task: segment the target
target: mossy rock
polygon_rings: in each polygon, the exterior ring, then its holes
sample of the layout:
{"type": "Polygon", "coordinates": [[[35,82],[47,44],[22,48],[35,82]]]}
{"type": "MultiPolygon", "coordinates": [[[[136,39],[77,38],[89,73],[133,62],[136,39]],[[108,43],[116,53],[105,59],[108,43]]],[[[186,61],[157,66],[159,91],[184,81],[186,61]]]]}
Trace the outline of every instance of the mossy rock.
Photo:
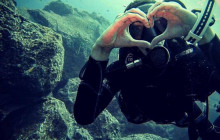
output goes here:
{"type": "Polygon", "coordinates": [[[50,11],[52,11],[57,14],[63,16],[70,14],[72,14],[72,7],[64,3],[60,0],[56,0],[58,1],[53,1],[47,5],[45,6],[43,10],[50,11]]]}

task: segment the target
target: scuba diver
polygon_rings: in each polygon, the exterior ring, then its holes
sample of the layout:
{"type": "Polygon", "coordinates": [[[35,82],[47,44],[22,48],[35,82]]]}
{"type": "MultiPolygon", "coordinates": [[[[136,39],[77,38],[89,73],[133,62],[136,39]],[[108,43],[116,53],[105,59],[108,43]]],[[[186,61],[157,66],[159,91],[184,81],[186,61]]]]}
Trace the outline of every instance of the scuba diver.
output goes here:
{"type": "Polygon", "coordinates": [[[178,0],[165,0],[161,3],[154,0],[136,0],[127,6],[124,13],[117,16],[113,24],[109,26],[97,40],[93,46],[91,54],[87,62],[81,70],[80,75],[81,82],[79,85],[76,100],[74,106],[74,116],[78,124],[85,125],[92,123],[95,119],[108,105],[115,95],[117,99],[121,109],[127,120],[132,123],[139,124],[152,120],[157,123],[168,124],[174,124],[180,127],[188,127],[188,132],[190,140],[195,140],[200,137],[204,140],[213,140],[220,139],[220,118],[219,116],[213,124],[208,120],[208,97],[215,91],[220,91],[220,78],[219,74],[220,68],[220,42],[218,37],[212,30],[210,26],[214,25],[214,20],[212,11],[215,1],[213,0],[208,0],[205,10],[200,11],[196,10],[191,11],[187,10],[184,4],[178,0]],[[113,48],[120,48],[119,53],[119,60],[111,64],[107,67],[109,56],[113,48]],[[197,105],[196,101],[201,101],[206,105],[203,110],[197,105]]]}

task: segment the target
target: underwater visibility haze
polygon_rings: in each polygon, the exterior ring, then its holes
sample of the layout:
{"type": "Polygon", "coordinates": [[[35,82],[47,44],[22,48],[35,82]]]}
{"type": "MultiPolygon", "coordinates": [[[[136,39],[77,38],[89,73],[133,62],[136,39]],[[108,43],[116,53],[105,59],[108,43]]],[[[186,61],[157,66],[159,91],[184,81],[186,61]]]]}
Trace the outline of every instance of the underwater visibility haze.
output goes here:
{"type": "MultiPolygon", "coordinates": [[[[110,104],[99,116],[92,124],[86,126],[78,125],[73,116],[74,111],[73,108],[77,93],[78,85],[80,84],[79,73],[81,69],[88,59],[91,52],[92,46],[100,35],[114,22],[116,16],[120,13],[124,12],[125,7],[134,0],[0,0],[0,101],[0,140],[9,140],[16,139],[21,140],[26,139],[57,140],[188,140],[188,135],[187,128],[182,128],[169,124],[164,125],[158,124],[152,121],[142,124],[136,125],[128,122],[121,112],[116,98],[114,98],[110,104]]],[[[216,119],[219,114],[216,110],[219,106],[220,96],[217,92],[210,97],[209,107],[210,105],[209,117],[212,122],[216,119]]],[[[216,0],[216,6],[214,10],[214,14],[216,21],[212,28],[217,35],[220,36],[220,0],[216,0]]],[[[204,5],[204,0],[182,0],[188,9],[201,9],[204,5]]],[[[109,63],[118,59],[118,50],[116,49],[111,54],[109,63]]]]}
{"type": "MultiPolygon", "coordinates": [[[[88,0],[62,0],[63,2],[68,4],[72,6],[73,7],[90,12],[95,12],[99,15],[104,17],[111,22],[113,22],[116,16],[120,13],[124,12],[125,7],[131,2],[134,0],[92,0],[94,1],[88,0]]],[[[53,0],[31,0],[33,1],[25,0],[16,0],[18,7],[27,7],[33,9],[40,9],[53,0]]],[[[204,1],[206,0],[181,0],[186,6],[189,9],[201,9],[204,5],[204,1]]],[[[217,21],[220,20],[220,10],[220,0],[216,0],[216,4],[217,3],[215,8],[214,13],[215,16],[217,21]]],[[[220,34],[220,28],[216,28],[219,27],[220,27],[220,23],[218,21],[214,26],[214,28],[218,31],[215,33],[220,34]]]]}

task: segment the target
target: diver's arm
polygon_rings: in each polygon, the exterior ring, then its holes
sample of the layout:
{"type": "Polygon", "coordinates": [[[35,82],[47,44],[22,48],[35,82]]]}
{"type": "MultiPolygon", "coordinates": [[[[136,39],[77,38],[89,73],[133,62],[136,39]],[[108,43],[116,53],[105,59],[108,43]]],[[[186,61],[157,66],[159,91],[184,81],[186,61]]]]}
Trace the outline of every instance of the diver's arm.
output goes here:
{"type": "Polygon", "coordinates": [[[106,47],[104,47],[100,45],[97,44],[99,43],[95,43],[93,46],[91,53],[91,56],[94,60],[99,61],[107,61],[111,52],[112,48],[106,47]]]}
{"type": "Polygon", "coordinates": [[[75,119],[78,123],[82,125],[86,125],[92,123],[95,119],[107,106],[110,102],[114,96],[118,89],[117,87],[118,83],[116,80],[112,81],[116,86],[112,85],[110,81],[111,80],[105,80],[108,82],[104,83],[103,82],[104,74],[106,67],[108,61],[97,61],[90,57],[84,68],[81,71],[80,77],[81,81],[81,82],[78,89],[76,100],[74,106],[74,113],[75,119]]]}
{"type": "MultiPolygon", "coordinates": [[[[163,2],[163,3],[158,5],[158,4],[153,5],[148,12],[147,16],[149,20],[150,26],[153,27],[154,25],[155,16],[156,17],[162,17],[166,19],[167,21],[167,26],[164,32],[160,35],[156,37],[152,40],[151,45],[153,47],[158,43],[163,40],[170,39],[177,37],[187,37],[190,32],[196,23],[197,19],[197,16],[192,12],[180,6],[178,3],[174,2],[163,2]]],[[[204,34],[202,39],[199,42],[198,41],[199,45],[205,44],[209,42],[213,39],[215,35],[209,26],[206,30],[205,34],[204,34]]]]}
{"type": "Polygon", "coordinates": [[[123,47],[130,47],[134,46],[141,47],[149,47],[150,43],[146,41],[142,40],[136,40],[132,38],[128,30],[129,25],[136,21],[142,22],[144,26],[149,28],[149,26],[145,13],[144,13],[138,9],[132,9],[117,17],[113,24],[110,25],[102,34],[96,41],[96,42],[93,46],[91,56],[84,70],[82,70],[83,73],[81,77],[82,82],[80,83],[74,107],[74,114],[76,121],[80,124],[88,124],[93,122],[98,115],[109,103],[112,99],[115,93],[111,92],[110,88],[103,87],[103,82],[104,74],[108,60],[109,55],[112,49],[118,47],[118,48],[123,47]]]}
{"type": "MultiPolygon", "coordinates": [[[[84,125],[92,123],[97,116],[100,112],[100,106],[104,106],[99,103],[101,96],[104,96],[105,93],[108,98],[108,94],[105,92],[100,91],[103,89],[102,86],[103,74],[107,65],[108,61],[97,61],[90,57],[88,61],[82,69],[79,76],[81,80],[81,82],[78,88],[76,100],[74,106],[74,112],[75,120],[80,124],[84,125]]],[[[109,102],[106,97],[106,99],[105,100],[109,102]]],[[[110,101],[110,96],[109,99],[110,101]]]]}
{"type": "Polygon", "coordinates": [[[148,48],[150,47],[150,43],[144,40],[135,40],[130,34],[128,30],[130,24],[137,21],[138,22],[142,23],[146,28],[150,27],[145,13],[143,13],[140,9],[136,9],[134,8],[132,9],[127,11],[123,14],[119,15],[115,20],[102,34],[96,41],[96,42],[93,46],[91,56],[94,59],[98,61],[104,61],[108,60],[109,55],[112,49],[115,48],[127,47],[131,47],[135,46],[143,48],[148,48]]]}

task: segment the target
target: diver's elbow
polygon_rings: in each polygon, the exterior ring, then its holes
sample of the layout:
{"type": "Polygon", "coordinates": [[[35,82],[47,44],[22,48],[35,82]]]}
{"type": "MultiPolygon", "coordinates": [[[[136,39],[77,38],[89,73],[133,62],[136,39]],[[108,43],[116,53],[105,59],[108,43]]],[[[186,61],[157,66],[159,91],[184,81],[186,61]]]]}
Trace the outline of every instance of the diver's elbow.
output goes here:
{"type": "Polygon", "coordinates": [[[83,125],[88,125],[94,122],[94,118],[93,117],[89,117],[88,115],[81,114],[77,112],[74,111],[74,115],[75,121],[78,123],[76,124],[83,125]]]}

